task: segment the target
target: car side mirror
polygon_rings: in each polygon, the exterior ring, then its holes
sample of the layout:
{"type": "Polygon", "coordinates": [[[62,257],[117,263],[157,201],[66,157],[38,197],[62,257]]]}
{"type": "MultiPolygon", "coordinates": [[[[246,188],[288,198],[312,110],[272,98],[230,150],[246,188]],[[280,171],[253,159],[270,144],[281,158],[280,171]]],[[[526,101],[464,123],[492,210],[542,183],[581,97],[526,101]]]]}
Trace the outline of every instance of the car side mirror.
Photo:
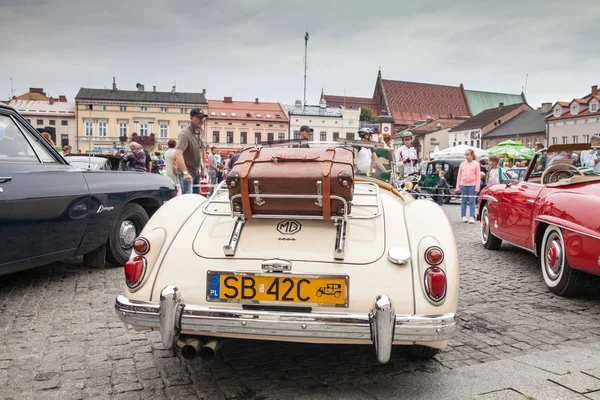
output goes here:
{"type": "Polygon", "coordinates": [[[506,182],[506,187],[509,187],[516,181],[512,179],[508,179],[506,182]]]}

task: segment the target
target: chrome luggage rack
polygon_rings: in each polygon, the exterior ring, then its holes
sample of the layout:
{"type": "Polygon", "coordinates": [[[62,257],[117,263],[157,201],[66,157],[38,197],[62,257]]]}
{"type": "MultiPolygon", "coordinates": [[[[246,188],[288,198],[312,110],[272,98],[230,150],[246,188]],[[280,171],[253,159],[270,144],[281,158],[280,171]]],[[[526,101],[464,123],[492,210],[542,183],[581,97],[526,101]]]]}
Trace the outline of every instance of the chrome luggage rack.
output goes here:
{"type": "MultiPolygon", "coordinates": [[[[379,188],[376,184],[369,182],[355,182],[353,197],[365,197],[373,202],[351,202],[354,213],[348,213],[348,202],[342,197],[335,195],[329,196],[333,200],[340,200],[343,205],[343,213],[338,216],[332,215],[331,220],[336,227],[336,236],[334,254],[334,259],[343,261],[345,253],[345,241],[348,219],[371,219],[379,217],[382,213],[379,188]],[[362,216],[356,211],[361,208],[375,210],[362,216]],[[364,191],[356,188],[364,189],[364,191]]],[[[214,192],[206,202],[202,210],[205,215],[216,216],[228,216],[236,219],[228,241],[223,247],[225,256],[234,256],[239,242],[242,230],[247,220],[244,216],[243,212],[235,211],[233,201],[242,195],[234,195],[230,200],[225,180],[216,187],[214,192]],[[229,203],[228,211],[222,206],[229,203]]],[[[256,193],[248,195],[259,205],[265,199],[275,198],[282,199],[315,199],[317,204],[322,203],[323,195],[319,194],[276,194],[256,193]]],[[[312,220],[322,220],[323,216],[313,215],[287,214],[252,214],[252,218],[263,219],[289,219],[312,220]]]]}

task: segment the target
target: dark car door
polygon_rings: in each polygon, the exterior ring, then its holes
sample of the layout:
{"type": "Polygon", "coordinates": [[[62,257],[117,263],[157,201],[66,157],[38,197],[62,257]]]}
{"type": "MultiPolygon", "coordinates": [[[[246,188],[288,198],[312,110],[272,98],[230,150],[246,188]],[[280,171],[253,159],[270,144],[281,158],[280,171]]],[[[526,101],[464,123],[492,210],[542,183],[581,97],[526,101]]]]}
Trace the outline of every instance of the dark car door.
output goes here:
{"type": "Polygon", "coordinates": [[[40,265],[74,255],[86,229],[89,195],[89,191],[82,172],[68,165],[37,132],[13,111],[0,107],[0,275],[40,265]]]}

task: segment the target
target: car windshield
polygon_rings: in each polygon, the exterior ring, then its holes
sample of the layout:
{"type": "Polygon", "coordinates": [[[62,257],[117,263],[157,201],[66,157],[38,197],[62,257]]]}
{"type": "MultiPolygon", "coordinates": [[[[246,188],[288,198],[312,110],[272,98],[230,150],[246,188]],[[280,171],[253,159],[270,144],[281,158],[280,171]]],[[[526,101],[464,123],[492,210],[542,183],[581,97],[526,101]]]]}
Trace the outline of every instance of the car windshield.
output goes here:
{"type": "Polygon", "coordinates": [[[593,170],[594,165],[594,160],[600,156],[598,149],[589,149],[591,150],[561,151],[546,152],[537,155],[532,162],[534,163],[532,172],[530,178],[539,178],[547,171],[560,169],[578,171],[583,175],[600,175],[593,170]]]}

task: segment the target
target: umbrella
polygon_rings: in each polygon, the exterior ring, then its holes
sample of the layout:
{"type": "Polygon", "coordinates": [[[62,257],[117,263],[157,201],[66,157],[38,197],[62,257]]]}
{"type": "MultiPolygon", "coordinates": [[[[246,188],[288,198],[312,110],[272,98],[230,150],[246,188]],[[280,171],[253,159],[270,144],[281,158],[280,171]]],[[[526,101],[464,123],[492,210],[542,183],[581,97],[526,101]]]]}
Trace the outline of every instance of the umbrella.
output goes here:
{"type": "Polygon", "coordinates": [[[467,145],[459,145],[453,147],[447,148],[440,151],[437,151],[432,154],[432,158],[435,159],[460,158],[463,159],[466,157],[464,155],[466,150],[473,150],[476,156],[480,156],[484,151],[484,150],[471,146],[467,145]]]}
{"type": "Polygon", "coordinates": [[[510,158],[524,160],[531,160],[535,154],[534,150],[527,148],[516,142],[512,140],[506,140],[491,148],[486,150],[482,155],[482,157],[488,157],[494,155],[498,156],[500,158],[510,158]]]}

